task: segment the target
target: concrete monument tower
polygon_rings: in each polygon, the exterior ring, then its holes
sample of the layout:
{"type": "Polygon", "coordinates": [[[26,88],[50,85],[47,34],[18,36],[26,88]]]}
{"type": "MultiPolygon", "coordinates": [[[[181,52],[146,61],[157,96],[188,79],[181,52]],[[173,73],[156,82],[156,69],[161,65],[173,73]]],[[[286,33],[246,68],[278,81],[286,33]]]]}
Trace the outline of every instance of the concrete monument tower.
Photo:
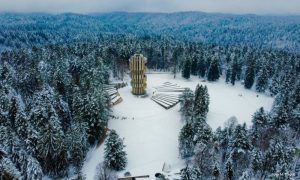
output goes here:
{"type": "Polygon", "coordinates": [[[141,54],[134,54],[129,60],[129,66],[131,79],[132,93],[135,95],[142,95],[146,93],[147,82],[147,78],[145,74],[146,70],[146,66],[145,65],[147,62],[147,58],[145,57],[141,54]]]}

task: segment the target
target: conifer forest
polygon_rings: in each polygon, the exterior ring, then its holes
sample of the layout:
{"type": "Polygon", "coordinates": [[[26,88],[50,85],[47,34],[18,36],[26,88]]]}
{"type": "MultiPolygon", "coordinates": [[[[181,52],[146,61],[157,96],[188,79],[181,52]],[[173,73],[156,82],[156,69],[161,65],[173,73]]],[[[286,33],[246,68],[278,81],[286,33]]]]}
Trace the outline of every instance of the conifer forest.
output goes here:
{"type": "Polygon", "coordinates": [[[276,179],[277,180],[300,179],[300,15],[244,15],[196,12],[167,13],[125,12],[92,13],[88,14],[74,13],[49,14],[45,13],[22,13],[0,12],[0,180],[17,179],[23,180],[54,179],[79,179],[115,180],[119,178],[147,175],[144,179],[165,180],[203,180],[207,179],[228,180],[276,179]],[[147,95],[140,97],[131,94],[129,59],[135,54],[143,54],[147,59],[147,95]],[[124,101],[116,104],[107,88],[116,84],[125,86],[113,88],[124,101]],[[181,92],[166,95],[165,91],[171,91],[171,87],[181,92]],[[236,93],[233,99],[228,95],[228,91],[236,93]],[[269,106],[264,105],[264,98],[270,100],[269,106]],[[245,104],[240,107],[236,104],[235,99],[245,104]],[[244,114],[249,119],[244,119],[235,114],[244,114]],[[247,114],[248,106],[256,110],[247,114]],[[153,132],[144,136],[139,134],[145,131],[153,132]],[[222,103],[222,112],[215,110],[222,103]],[[142,160],[153,157],[153,161],[142,160]],[[138,149],[134,144],[140,142],[138,149]],[[171,153],[159,154],[167,151],[171,153]]]}

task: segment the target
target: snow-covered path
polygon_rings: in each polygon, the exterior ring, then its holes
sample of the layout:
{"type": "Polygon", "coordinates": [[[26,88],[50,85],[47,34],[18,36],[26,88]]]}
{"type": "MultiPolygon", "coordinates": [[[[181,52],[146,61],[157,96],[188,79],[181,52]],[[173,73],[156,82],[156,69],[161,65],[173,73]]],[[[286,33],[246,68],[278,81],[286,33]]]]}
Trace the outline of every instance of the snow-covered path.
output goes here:
{"type": "MultiPolygon", "coordinates": [[[[164,162],[170,164],[175,173],[185,164],[179,157],[178,150],[178,135],[183,123],[180,118],[179,105],[167,110],[157,104],[150,99],[153,91],[153,87],[160,85],[165,82],[170,82],[175,83],[183,87],[190,87],[193,91],[198,83],[207,85],[210,98],[210,103],[207,123],[215,130],[219,126],[223,126],[224,122],[232,116],[236,116],[240,123],[245,122],[249,125],[251,122],[251,116],[261,106],[270,111],[273,100],[273,98],[261,94],[257,97],[257,92],[246,90],[240,85],[233,86],[225,84],[223,79],[218,82],[211,83],[203,82],[198,77],[193,77],[189,80],[185,80],[180,77],[173,79],[173,75],[169,74],[148,74],[148,90],[149,96],[144,98],[140,98],[132,95],[130,91],[132,87],[128,86],[118,90],[123,100],[123,102],[113,107],[113,114],[120,119],[111,119],[109,122],[109,128],[117,131],[120,137],[124,137],[124,142],[126,146],[126,151],[128,155],[128,165],[125,171],[130,171],[132,175],[150,175],[152,180],[154,174],[161,171],[164,162]]],[[[103,160],[103,146],[90,150],[83,168],[83,172],[88,180],[92,179],[96,172],[96,165],[103,160]]],[[[130,79],[126,78],[129,84],[130,79]]],[[[121,171],[120,175],[124,174],[121,171]]]]}

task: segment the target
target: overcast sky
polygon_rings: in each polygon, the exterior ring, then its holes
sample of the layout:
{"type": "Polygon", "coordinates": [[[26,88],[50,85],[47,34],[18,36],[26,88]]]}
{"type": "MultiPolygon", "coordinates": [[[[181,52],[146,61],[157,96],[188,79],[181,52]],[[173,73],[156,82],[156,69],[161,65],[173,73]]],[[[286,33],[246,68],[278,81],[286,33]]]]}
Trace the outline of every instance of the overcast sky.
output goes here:
{"type": "Polygon", "coordinates": [[[71,12],[80,13],[103,12],[117,11],[140,12],[165,12],[188,11],[220,12],[227,13],[236,13],[241,14],[245,13],[264,14],[300,14],[300,0],[0,0],[0,12],[45,12],[54,13],[71,12]]]}

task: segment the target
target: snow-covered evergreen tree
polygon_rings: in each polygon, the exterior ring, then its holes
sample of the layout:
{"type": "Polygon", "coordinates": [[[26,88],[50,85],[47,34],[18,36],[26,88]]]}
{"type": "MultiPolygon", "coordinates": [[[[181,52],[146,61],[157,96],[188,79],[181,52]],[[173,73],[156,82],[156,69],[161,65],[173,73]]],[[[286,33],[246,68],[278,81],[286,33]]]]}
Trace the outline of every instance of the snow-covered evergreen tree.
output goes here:
{"type": "MultiPolygon", "coordinates": [[[[289,100],[287,96],[286,96],[282,98],[284,99],[280,102],[280,104],[274,106],[273,111],[272,123],[273,123],[275,127],[280,128],[278,127],[286,126],[288,121],[289,120],[291,116],[289,100]]],[[[276,104],[276,101],[275,102],[276,104]]]]}
{"type": "Polygon", "coordinates": [[[230,77],[230,83],[233,85],[235,85],[235,82],[237,78],[238,68],[238,63],[237,56],[235,55],[231,64],[230,77]]]}
{"type": "Polygon", "coordinates": [[[253,62],[252,61],[248,63],[247,68],[245,73],[244,86],[245,88],[250,89],[251,89],[252,85],[254,84],[255,78],[255,70],[253,62]]]}
{"type": "Polygon", "coordinates": [[[289,121],[290,128],[292,128],[299,136],[300,134],[300,104],[298,104],[298,106],[292,111],[291,118],[289,121]]]}
{"type": "Polygon", "coordinates": [[[214,153],[214,148],[212,143],[209,143],[205,144],[201,142],[198,142],[195,147],[194,152],[195,153],[194,158],[194,164],[198,167],[200,172],[201,172],[202,177],[210,177],[213,170],[214,153]]]}
{"type": "Polygon", "coordinates": [[[191,70],[191,64],[190,60],[186,60],[184,63],[184,65],[182,71],[182,77],[186,79],[189,79],[190,78],[191,70]]]}
{"type": "Polygon", "coordinates": [[[65,137],[62,130],[60,125],[56,116],[52,116],[49,123],[45,125],[46,126],[42,128],[43,134],[38,135],[40,136],[37,142],[37,148],[38,158],[40,161],[42,166],[45,173],[49,173],[51,176],[58,177],[62,177],[66,175],[67,173],[67,167],[68,163],[67,154],[67,150],[65,142],[65,137]]]}
{"type": "Polygon", "coordinates": [[[180,132],[179,139],[179,153],[182,158],[186,158],[191,157],[194,153],[194,133],[193,129],[192,124],[188,123],[186,123],[183,127],[180,132]]]}
{"type": "Polygon", "coordinates": [[[209,110],[209,96],[208,91],[206,86],[198,85],[197,86],[195,92],[194,109],[193,108],[194,116],[195,117],[206,117],[207,114],[209,110]]]}
{"type": "Polygon", "coordinates": [[[193,56],[191,66],[191,74],[196,76],[197,74],[198,76],[198,60],[196,56],[197,55],[193,56]]]}
{"type": "Polygon", "coordinates": [[[218,163],[215,163],[213,167],[212,175],[212,179],[214,180],[218,180],[220,177],[220,168],[218,163]]]}
{"type": "Polygon", "coordinates": [[[229,180],[233,180],[234,178],[234,171],[232,161],[232,159],[228,159],[225,165],[225,174],[224,179],[229,180]]]}
{"type": "Polygon", "coordinates": [[[268,84],[268,74],[267,70],[265,66],[263,66],[260,70],[257,76],[256,84],[256,88],[255,86],[257,92],[265,92],[266,88],[267,90],[268,84]]]}
{"type": "Polygon", "coordinates": [[[213,136],[211,127],[205,122],[205,121],[201,120],[194,123],[193,122],[194,139],[193,139],[195,143],[202,143],[207,144],[212,140],[213,136]]]}
{"type": "Polygon", "coordinates": [[[124,150],[125,145],[123,144],[123,140],[119,137],[115,130],[111,130],[105,143],[104,157],[105,159],[104,164],[105,162],[105,166],[113,170],[120,171],[120,170],[124,170],[127,164],[126,152],[124,150]]]}
{"type": "Polygon", "coordinates": [[[87,138],[88,136],[86,132],[87,128],[87,124],[85,123],[74,123],[69,130],[67,135],[68,143],[68,148],[70,152],[71,160],[76,169],[76,171],[78,174],[82,167],[82,163],[83,163],[86,152],[87,152],[88,144],[87,138]]]}
{"type": "Polygon", "coordinates": [[[225,82],[228,83],[230,82],[231,74],[231,68],[229,67],[227,67],[225,77],[225,82]]]}
{"type": "Polygon", "coordinates": [[[253,149],[251,155],[251,168],[254,173],[255,174],[259,174],[256,176],[261,177],[263,170],[263,157],[262,152],[257,149],[253,149]]]}
{"type": "Polygon", "coordinates": [[[237,151],[241,151],[239,150],[245,151],[250,150],[250,143],[248,139],[246,125],[244,124],[243,126],[239,124],[238,124],[235,129],[233,136],[233,148],[237,148],[237,151]]]}
{"type": "Polygon", "coordinates": [[[207,77],[208,81],[214,81],[218,80],[220,76],[219,61],[215,56],[212,60],[208,69],[207,77]]]}
{"type": "Polygon", "coordinates": [[[42,179],[43,175],[42,167],[41,167],[39,162],[33,157],[32,156],[28,156],[27,158],[26,173],[26,179],[42,179]]]}
{"type": "Polygon", "coordinates": [[[1,157],[1,154],[0,157],[0,179],[6,180],[15,179],[20,179],[21,177],[21,173],[19,171],[12,162],[9,158],[5,157],[1,157]]]}
{"type": "Polygon", "coordinates": [[[190,167],[188,165],[180,171],[181,180],[194,180],[201,179],[201,173],[198,168],[194,166],[190,167]]]}
{"type": "Polygon", "coordinates": [[[205,62],[204,58],[200,58],[198,61],[198,69],[199,77],[204,78],[206,73],[206,69],[205,62]]]}
{"type": "Polygon", "coordinates": [[[190,89],[186,89],[182,94],[181,97],[180,106],[180,110],[185,120],[185,121],[189,122],[193,115],[194,96],[193,90],[192,92],[190,89]]]}
{"type": "Polygon", "coordinates": [[[270,128],[271,120],[269,119],[271,119],[268,113],[266,112],[265,111],[263,107],[262,107],[257,111],[256,111],[252,117],[252,127],[250,130],[251,140],[254,146],[261,146],[261,144],[265,144],[268,140],[267,136],[264,135],[269,134],[271,133],[268,133],[268,128],[270,128]]]}
{"type": "Polygon", "coordinates": [[[27,115],[24,108],[24,104],[20,96],[16,96],[11,99],[11,103],[9,111],[9,114],[10,120],[13,125],[13,127],[19,137],[24,139],[27,137],[28,119],[27,115]]]}
{"type": "Polygon", "coordinates": [[[108,107],[107,98],[104,93],[99,90],[94,90],[96,91],[83,95],[77,91],[80,91],[78,90],[76,91],[79,93],[74,96],[73,107],[75,119],[76,120],[81,123],[83,122],[87,122],[88,123],[88,127],[87,131],[89,136],[89,139],[88,137],[90,143],[95,143],[99,138],[103,137],[106,131],[106,129],[108,118],[108,107]]]}
{"type": "Polygon", "coordinates": [[[265,111],[263,107],[262,107],[257,111],[256,111],[252,117],[253,128],[255,129],[259,129],[264,127],[267,126],[270,120],[268,115],[265,111]]]}

